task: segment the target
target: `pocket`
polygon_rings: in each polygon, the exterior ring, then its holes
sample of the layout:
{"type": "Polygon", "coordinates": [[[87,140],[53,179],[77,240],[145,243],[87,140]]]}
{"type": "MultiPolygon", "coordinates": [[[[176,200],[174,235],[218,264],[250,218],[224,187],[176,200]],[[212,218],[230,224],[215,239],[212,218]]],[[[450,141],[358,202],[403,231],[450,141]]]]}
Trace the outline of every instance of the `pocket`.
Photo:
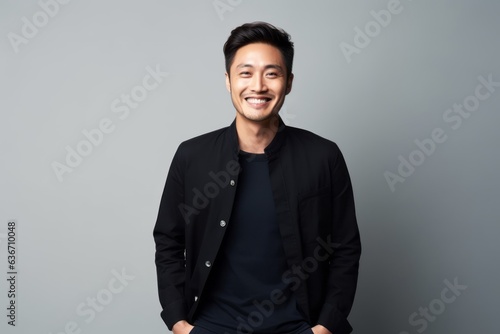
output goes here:
{"type": "Polygon", "coordinates": [[[316,190],[298,194],[298,201],[300,213],[303,215],[308,215],[310,220],[312,216],[324,216],[332,210],[332,200],[331,187],[327,186],[316,190]]]}
{"type": "Polygon", "coordinates": [[[331,187],[329,185],[321,188],[310,191],[304,193],[298,194],[298,214],[302,235],[302,239],[305,243],[306,247],[313,247],[308,251],[312,251],[318,245],[316,240],[318,236],[323,237],[331,233],[332,219],[333,215],[331,187]]]}

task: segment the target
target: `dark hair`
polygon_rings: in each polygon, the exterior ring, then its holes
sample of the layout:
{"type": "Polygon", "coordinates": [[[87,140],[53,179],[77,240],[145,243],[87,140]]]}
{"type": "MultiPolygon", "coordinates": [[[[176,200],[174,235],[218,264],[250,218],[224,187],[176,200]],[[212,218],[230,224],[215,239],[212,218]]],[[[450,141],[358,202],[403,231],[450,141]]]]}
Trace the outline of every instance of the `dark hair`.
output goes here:
{"type": "Polygon", "coordinates": [[[289,34],[283,30],[265,22],[254,22],[244,24],[234,29],[225,43],[223,49],[225,57],[225,63],[226,71],[229,75],[230,71],[230,67],[234,59],[234,57],[238,49],[252,43],[266,43],[279,49],[281,53],[287,69],[287,77],[289,77],[292,71],[294,52],[294,46],[289,34]]]}

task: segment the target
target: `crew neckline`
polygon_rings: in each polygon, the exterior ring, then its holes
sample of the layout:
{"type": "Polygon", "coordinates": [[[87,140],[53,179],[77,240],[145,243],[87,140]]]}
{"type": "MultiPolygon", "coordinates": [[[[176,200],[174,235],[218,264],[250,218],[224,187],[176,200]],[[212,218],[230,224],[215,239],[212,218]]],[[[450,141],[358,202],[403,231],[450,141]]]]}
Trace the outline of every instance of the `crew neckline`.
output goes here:
{"type": "Polygon", "coordinates": [[[245,159],[247,163],[248,162],[258,162],[267,161],[267,157],[266,153],[252,153],[240,150],[239,153],[240,157],[245,159]]]}

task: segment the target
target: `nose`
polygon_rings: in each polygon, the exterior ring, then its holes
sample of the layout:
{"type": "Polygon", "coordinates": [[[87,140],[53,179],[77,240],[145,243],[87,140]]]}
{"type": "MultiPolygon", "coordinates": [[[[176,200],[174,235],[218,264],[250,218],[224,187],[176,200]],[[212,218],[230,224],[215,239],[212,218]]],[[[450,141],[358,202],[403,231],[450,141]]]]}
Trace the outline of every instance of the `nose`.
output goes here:
{"type": "Polygon", "coordinates": [[[260,92],[267,91],[267,87],[264,80],[261,75],[255,75],[252,77],[251,86],[251,90],[254,92],[260,92]]]}

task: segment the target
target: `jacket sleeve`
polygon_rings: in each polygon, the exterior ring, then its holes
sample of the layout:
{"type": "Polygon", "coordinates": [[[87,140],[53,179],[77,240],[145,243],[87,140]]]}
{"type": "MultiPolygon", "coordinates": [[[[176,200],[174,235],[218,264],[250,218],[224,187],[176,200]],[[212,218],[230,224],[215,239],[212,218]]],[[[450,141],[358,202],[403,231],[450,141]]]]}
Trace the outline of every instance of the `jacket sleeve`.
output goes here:
{"type": "Polygon", "coordinates": [[[333,163],[332,174],[332,197],[333,201],[332,205],[333,215],[331,245],[334,251],[330,259],[325,303],[322,308],[318,322],[335,334],[351,333],[352,329],[347,319],[353,303],[357,284],[359,262],[361,251],[360,237],[355,214],[355,209],[352,186],[345,161],[340,150],[336,147],[338,152],[333,163]]]}
{"type": "Polygon", "coordinates": [[[156,246],[155,261],[157,273],[157,278],[159,297],[160,303],[162,307],[161,317],[169,329],[178,321],[187,319],[187,305],[184,297],[185,273],[185,223],[179,206],[184,202],[184,164],[181,152],[182,144],[175,154],[170,167],[161,200],[157,220],[153,232],[154,239],[156,246]]]}

